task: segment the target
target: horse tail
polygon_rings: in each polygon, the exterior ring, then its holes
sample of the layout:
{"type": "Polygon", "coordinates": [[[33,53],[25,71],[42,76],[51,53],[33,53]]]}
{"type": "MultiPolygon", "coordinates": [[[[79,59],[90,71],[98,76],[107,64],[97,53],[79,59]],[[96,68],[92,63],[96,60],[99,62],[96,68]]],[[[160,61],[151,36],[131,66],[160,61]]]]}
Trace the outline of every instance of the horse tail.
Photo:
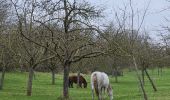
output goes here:
{"type": "Polygon", "coordinates": [[[93,80],[93,76],[94,74],[92,72],[91,77],[91,88],[93,91],[94,87],[93,80]]]}
{"type": "Polygon", "coordinates": [[[98,83],[97,74],[94,74],[93,77],[93,84],[95,91],[96,95],[99,96],[98,83]]]}
{"type": "Polygon", "coordinates": [[[94,91],[95,89],[95,93],[97,94],[97,97],[99,93],[98,92],[97,78],[97,77],[96,73],[92,73],[91,76],[91,82],[92,96],[92,100],[94,100],[94,91]]]}

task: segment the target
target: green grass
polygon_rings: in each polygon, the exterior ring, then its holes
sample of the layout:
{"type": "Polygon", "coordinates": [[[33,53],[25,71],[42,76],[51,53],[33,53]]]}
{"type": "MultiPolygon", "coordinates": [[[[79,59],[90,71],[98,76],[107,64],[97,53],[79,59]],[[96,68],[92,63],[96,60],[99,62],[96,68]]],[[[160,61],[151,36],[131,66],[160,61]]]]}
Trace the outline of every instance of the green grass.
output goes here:
{"type": "MultiPolygon", "coordinates": [[[[0,91],[0,100],[57,100],[58,97],[61,96],[62,92],[62,84],[63,80],[62,79],[62,75],[56,75],[56,83],[55,85],[51,85],[51,74],[49,73],[36,73],[36,79],[33,80],[33,85],[32,96],[28,97],[27,95],[26,97],[26,91],[27,73],[11,72],[10,73],[6,73],[5,80],[4,89],[0,91]]],[[[125,72],[123,77],[119,77],[119,82],[117,83],[114,82],[114,78],[110,77],[110,81],[112,85],[114,93],[114,99],[117,100],[143,100],[141,94],[135,73],[133,72],[125,72]]],[[[148,95],[149,100],[170,100],[170,69],[164,69],[163,75],[162,76],[158,76],[156,70],[153,71],[149,71],[151,76],[155,83],[157,87],[158,91],[154,92],[150,84],[146,78],[146,80],[145,89],[148,95]]],[[[77,88],[74,84],[74,88],[70,88],[69,91],[71,99],[72,100],[91,100],[90,80],[90,76],[88,75],[84,75],[88,82],[88,88],[84,89],[85,88],[77,88]]],[[[105,99],[108,100],[108,98],[105,99]]]]}

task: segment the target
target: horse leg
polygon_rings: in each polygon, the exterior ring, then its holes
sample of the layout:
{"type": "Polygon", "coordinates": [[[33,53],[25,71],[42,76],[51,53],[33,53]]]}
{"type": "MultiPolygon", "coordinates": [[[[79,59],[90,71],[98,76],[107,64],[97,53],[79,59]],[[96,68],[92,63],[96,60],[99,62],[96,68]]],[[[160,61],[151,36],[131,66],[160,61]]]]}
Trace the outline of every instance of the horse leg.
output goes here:
{"type": "Polygon", "coordinates": [[[71,88],[73,88],[73,82],[71,82],[71,88]]]}
{"type": "Polygon", "coordinates": [[[82,83],[80,81],[79,85],[82,89],[82,83]]]}
{"type": "Polygon", "coordinates": [[[86,88],[85,83],[83,83],[83,87],[86,88]]]}
{"type": "Polygon", "coordinates": [[[69,85],[69,88],[71,88],[71,86],[70,81],[68,85],[69,85]]]}
{"type": "Polygon", "coordinates": [[[105,87],[102,87],[101,92],[103,95],[103,99],[105,99],[105,87]]]}
{"type": "Polygon", "coordinates": [[[71,85],[71,81],[69,81],[69,88],[73,87],[71,85]]]}
{"type": "Polygon", "coordinates": [[[91,92],[92,94],[92,100],[94,100],[94,90],[93,88],[91,92]]]}
{"type": "Polygon", "coordinates": [[[100,87],[98,87],[98,91],[99,95],[98,96],[98,100],[102,100],[102,90],[101,92],[102,88],[100,87]]]}

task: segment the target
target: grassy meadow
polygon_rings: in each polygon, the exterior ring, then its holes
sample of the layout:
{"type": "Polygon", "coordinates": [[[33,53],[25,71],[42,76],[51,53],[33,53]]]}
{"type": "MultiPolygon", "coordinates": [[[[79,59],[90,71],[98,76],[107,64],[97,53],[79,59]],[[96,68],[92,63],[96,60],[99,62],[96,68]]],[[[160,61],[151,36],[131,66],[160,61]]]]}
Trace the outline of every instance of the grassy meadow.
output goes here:
{"type": "MultiPolygon", "coordinates": [[[[63,80],[62,79],[62,75],[57,74],[56,77],[56,83],[55,85],[51,85],[51,74],[49,73],[42,73],[36,72],[36,77],[33,81],[33,85],[32,96],[28,97],[27,95],[26,97],[26,91],[27,73],[13,72],[9,72],[11,73],[6,73],[5,79],[4,86],[3,90],[0,90],[0,100],[58,100],[58,97],[60,97],[62,93],[62,84],[63,80]]],[[[125,72],[123,77],[118,77],[119,82],[117,83],[114,82],[114,77],[110,77],[110,81],[112,85],[114,93],[114,100],[143,100],[141,96],[141,94],[135,73],[133,72],[127,72],[129,71],[125,72]]],[[[170,69],[163,69],[163,73],[161,77],[157,75],[157,70],[149,71],[151,76],[155,83],[157,87],[158,91],[154,92],[147,78],[145,78],[146,81],[145,88],[148,95],[148,99],[151,100],[170,100],[170,69]]],[[[70,93],[71,100],[91,100],[90,79],[90,75],[84,75],[86,79],[88,82],[88,88],[76,88],[76,85],[74,85],[74,88],[70,88],[69,91],[69,95],[70,93]]],[[[107,97],[106,100],[110,100],[107,97]]]]}

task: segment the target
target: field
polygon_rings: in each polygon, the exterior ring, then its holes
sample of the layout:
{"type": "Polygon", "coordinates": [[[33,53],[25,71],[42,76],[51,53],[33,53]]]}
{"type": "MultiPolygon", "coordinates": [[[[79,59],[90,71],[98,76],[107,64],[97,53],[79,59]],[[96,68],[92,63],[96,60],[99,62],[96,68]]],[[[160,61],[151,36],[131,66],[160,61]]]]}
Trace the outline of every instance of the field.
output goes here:
{"type": "MultiPolygon", "coordinates": [[[[26,96],[26,91],[27,73],[11,72],[10,73],[6,73],[5,80],[4,89],[0,91],[0,100],[58,100],[58,97],[60,97],[62,93],[62,75],[56,75],[56,83],[55,85],[51,85],[51,74],[49,73],[36,73],[36,77],[33,81],[33,85],[32,96],[30,97],[26,96]]],[[[141,94],[137,80],[136,76],[134,72],[125,72],[123,77],[119,77],[119,82],[117,83],[114,82],[114,76],[113,79],[110,75],[110,80],[113,88],[114,94],[114,99],[117,100],[143,100],[141,94]]],[[[163,73],[161,77],[157,75],[157,70],[149,71],[151,76],[155,83],[157,87],[158,91],[154,92],[152,88],[147,79],[146,80],[145,88],[148,95],[148,99],[151,100],[170,100],[170,69],[163,69],[163,73]]],[[[84,75],[88,82],[88,88],[84,89],[85,88],[76,88],[75,84],[74,87],[69,89],[71,100],[91,100],[90,80],[90,76],[88,75],[84,75]]],[[[108,100],[108,99],[109,98],[105,99],[108,100]]]]}

